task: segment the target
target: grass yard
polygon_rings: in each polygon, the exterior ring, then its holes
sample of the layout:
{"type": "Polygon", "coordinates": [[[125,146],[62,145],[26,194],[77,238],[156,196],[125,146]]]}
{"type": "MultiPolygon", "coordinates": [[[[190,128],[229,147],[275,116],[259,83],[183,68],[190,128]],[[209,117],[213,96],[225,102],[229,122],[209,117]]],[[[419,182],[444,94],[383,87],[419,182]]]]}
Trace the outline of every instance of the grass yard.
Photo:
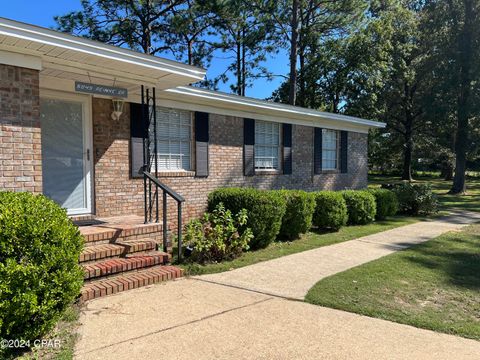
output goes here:
{"type": "MultiPolygon", "coordinates": [[[[415,177],[415,182],[427,182],[431,183],[434,192],[438,194],[440,202],[442,206],[442,211],[452,207],[460,208],[472,211],[480,211],[480,177],[467,177],[467,195],[451,195],[447,194],[451,186],[452,182],[443,180],[434,174],[431,174],[427,176],[421,176],[415,177]]],[[[375,175],[369,175],[369,183],[371,187],[377,187],[385,183],[393,183],[402,181],[398,177],[375,175]]]]}
{"type": "Polygon", "coordinates": [[[178,265],[184,269],[186,275],[195,275],[222,272],[268,260],[292,254],[357,238],[401,226],[411,224],[422,219],[416,218],[397,216],[388,220],[376,222],[368,225],[344,227],[337,232],[318,233],[312,232],[305,234],[300,239],[289,242],[274,242],[264,249],[247,252],[240,257],[231,261],[202,265],[191,263],[178,265]]]}
{"type": "Polygon", "coordinates": [[[463,232],[452,232],[420,245],[385,257],[327,278],[316,284],[307,294],[306,301],[311,303],[411,325],[418,327],[480,340],[480,224],[467,227],[463,232]]]}
{"type": "Polygon", "coordinates": [[[69,360],[73,359],[74,349],[77,338],[77,328],[79,325],[78,320],[80,312],[79,307],[75,305],[71,305],[65,312],[55,328],[49,335],[44,338],[46,340],[59,340],[60,344],[59,348],[51,347],[53,348],[35,348],[30,351],[19,356],[14,354],[6,354],[4,358],[14,360],[35,360],[39,359],[52,360],[69,360]]]}

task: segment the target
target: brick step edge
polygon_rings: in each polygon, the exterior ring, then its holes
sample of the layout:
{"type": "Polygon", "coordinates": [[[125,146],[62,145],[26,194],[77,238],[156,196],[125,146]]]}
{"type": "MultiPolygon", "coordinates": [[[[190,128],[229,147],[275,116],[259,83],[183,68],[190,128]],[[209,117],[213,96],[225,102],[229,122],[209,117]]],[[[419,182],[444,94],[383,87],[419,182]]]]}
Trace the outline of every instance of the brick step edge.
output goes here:
{"type": "Polygon", "coordinates": [[[173,266],[158,265],[144,270],[124,274],[111,279],[97,280],[84,285],[81,291],[80,303],[120,292],[129,290],[169,280],[172,280],[183,276],[183,270],[173,266]]]}
{"type": "MultiPolygon", "coordinates": [[[[161,234],[163,231],[163,224],[153,223],[151,224],[141,225],[126,229],[119,228],[117,229],[108,228],[100,229],[94,232],[90,233],[82,233],[85,243],[97,243],[108,242],[113,240],[128,239],[134,239],[138,237],[149,235],[161,234]]],[[[168,225],[167,228],[168,231],[168,225]]]]}
{"type": "Polygon", "coordinates": [[[133,270],[137,270],[157,265],[166,265],[170,259],[168,253],[159,252],[146,254],[134,254],[125,258],[114,258],[102,261],[82,265],[84,272],[84,279],[87,280],[98,278],[133,270]]]}
{"type": "Polygon", "coordinates": [[[149,251],[155,251],[158,243],[153,240],[135,240],[137,241],[102,244],[89,246],[85,246],[80,256],[79,261],[81,263],[89,263],[103,259],[124,256],[128,254],[131,254],[149,251]]]}

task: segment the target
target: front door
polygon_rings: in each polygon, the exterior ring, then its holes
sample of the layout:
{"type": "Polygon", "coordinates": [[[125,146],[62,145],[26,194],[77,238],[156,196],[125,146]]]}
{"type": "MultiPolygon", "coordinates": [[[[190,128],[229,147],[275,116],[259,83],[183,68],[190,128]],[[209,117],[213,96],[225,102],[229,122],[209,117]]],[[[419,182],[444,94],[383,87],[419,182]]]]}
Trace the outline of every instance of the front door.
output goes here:
{"type": "Polygon", "coordinates": [[[91,167],[89,113],[89,102],[87,97],[73,95],[69,96],[61,95],[51,95],[41,97],[40,106],[42,158],[43,193],[63,207],[67,209],[69,215],[73,215],[91,213],[91,167]]]}

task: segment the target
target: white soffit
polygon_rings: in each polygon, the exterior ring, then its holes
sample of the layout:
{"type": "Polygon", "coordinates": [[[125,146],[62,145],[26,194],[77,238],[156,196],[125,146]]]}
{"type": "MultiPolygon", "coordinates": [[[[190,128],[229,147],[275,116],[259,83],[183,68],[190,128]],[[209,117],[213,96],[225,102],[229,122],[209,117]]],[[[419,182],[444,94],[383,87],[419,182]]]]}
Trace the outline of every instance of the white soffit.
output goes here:
{"type": "Polygon", "coordinates": [[[177,87],[177,88],[165,90],[159,93],[159,98],[158,105],[176,107],[187,109],[240,117],[249,117],[261,120],[266,120],[304,125],[330,128],[340,130],[349,130],[361,132],[368,132],[368,128],[381,128],[385,127],[385,123],[368,120],[350,116],[325,112],[278,103],[266,101],[208,90],[191,87],[177,87]]]}
{"type": "Polygon", "coordinates": [[[109,45],[83,38],[32,25],[14,21],[0,17],[0,51],[39,57],[42,63],[42,67],[44,71],[50,70],[49,76],[52,76],[51,72],[56,71],[59,78],[74,80],[78,77],[93,76],[107,80],[115,79],[133,84],[144,84],[150,86],[155,86],[161,89],[187,84],[203,79],[206,71],[202,69],[177,62],[109,45]]]}

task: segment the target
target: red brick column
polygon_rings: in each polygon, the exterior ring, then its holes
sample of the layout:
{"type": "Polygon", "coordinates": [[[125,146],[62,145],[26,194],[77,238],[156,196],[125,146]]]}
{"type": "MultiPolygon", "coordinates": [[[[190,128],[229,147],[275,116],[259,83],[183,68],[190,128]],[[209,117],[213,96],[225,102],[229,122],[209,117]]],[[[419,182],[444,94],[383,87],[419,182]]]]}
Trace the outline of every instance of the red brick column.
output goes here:
{"type": "Polygon", "coordinates": [[[0,190],[42,192],[41,132],[40,127],[39,88],[39,71],[7,65],[0,64],[0,190]]]}

